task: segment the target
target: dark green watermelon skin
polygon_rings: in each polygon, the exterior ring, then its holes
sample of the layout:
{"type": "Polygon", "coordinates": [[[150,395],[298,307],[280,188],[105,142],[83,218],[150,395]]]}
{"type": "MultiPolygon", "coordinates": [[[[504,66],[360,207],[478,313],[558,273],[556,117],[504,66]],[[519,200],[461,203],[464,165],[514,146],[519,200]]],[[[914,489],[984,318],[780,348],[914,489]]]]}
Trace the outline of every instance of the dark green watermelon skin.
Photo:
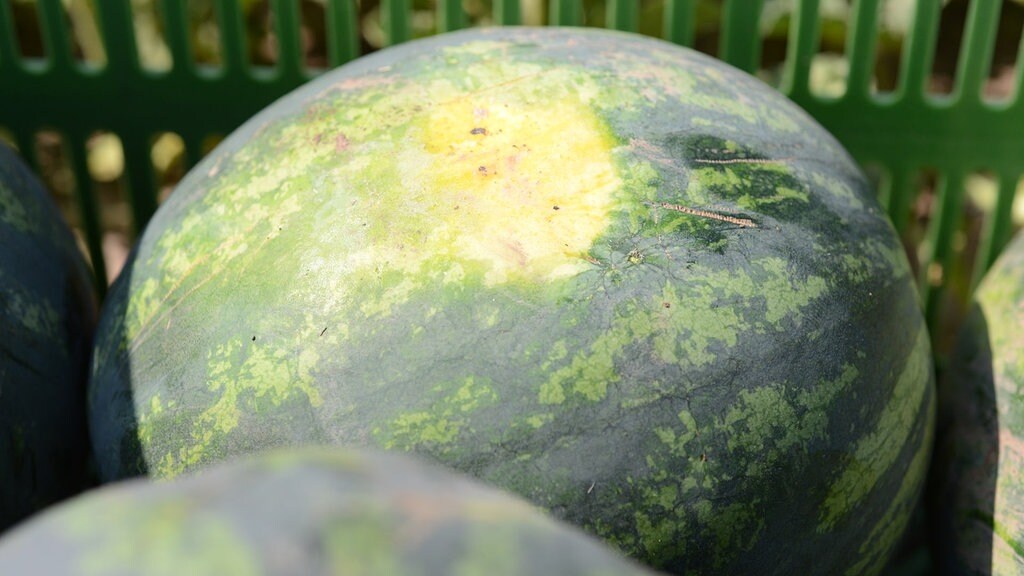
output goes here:
{"type": "Polygon", "coordinates": [[[931,509],[934,515],[933,529],[941,574],[1011,575],[1024,572],[1024,392],[1024,238],[1023,234],[1009,245],[979,286],[972,311],[960,333],[948,369],[940,387],[940,415],[931,509]]]}
{"type": "Polygon", "coordinates": [[[39,509],[81,490],[90,483],[87,464],[89,451],[85,394],[93,332],[97,319],[97,302],[91,276],[67,226],[41,184],[14,152],[0,143],[0,531],[39,509]]]}
{"type": "Polygon", "coordinates": [[[522,500],[406,456],[323,448],[307,448],[269,453],[229,463],[169,482],[132,481],[96,489],[40,515],[0,539],[0,564],[8,574],[80,576],[159,576],[182,573],[191,576],[393,576],[490,576],[494,575],[637,576],[653,574],[587,535],[555,520],[522,500]]]}
{"type": "Polygon", "coordinates": [[[257,448],[318,442],[367,445],[422,454],[526,497],[655,566],[682,573],[872,574],[882,569],[917,500],[927,463],[934,401],[930,348],[902,248],[857,167],[833,139],[797,108],[759,82],[706,57],[656,40],[598,30],[504,29],[461,32],[383,51],[318,79],[256,116],[192,171],[157,214],[110,296],[101,325],[90,390],[91,431],[102,475],[109,480],[143,473],[166,477],[257,448]],[[703,217],[671,208],[676,205],[705,210],[703,217]]]}

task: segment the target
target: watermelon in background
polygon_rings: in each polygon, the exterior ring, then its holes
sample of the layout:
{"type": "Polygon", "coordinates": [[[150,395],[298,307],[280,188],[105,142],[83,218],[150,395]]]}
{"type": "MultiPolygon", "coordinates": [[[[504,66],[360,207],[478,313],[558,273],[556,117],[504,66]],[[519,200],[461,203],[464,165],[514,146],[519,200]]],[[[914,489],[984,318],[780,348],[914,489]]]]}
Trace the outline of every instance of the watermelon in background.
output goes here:
{"type": "Polygon", "coordinates": [[[641,576],[649,572],[573,528],[558,523],[525,502],[444,471],[401,456],[319,448],[277,452],[222,465],[172,482],[132,481],[104,487],[43,513],[0,539],[0,566],[8,574],[79,576],[161,576],[175,574],[194,576],[329,576],[529,576],[545,574],[564,576],[641,576]]]}
{"type": "Polygon", "coordinates": [[[967,574],[1006,575],[1024,573],[1024,235],[1019,235],[1006,249],[982,281],[975,295],[975,306],[959,334],[955,350],[940,387],[940,424],[933,470],[934,486],[932,507],[935,548],[940,574],[967,574]]]}
{"type": "Polygon", "coordinates": [[[108,480],[143,474],[167,478],[235,455],[275,446],[336,442],[416,452],[525,497],[652,565],[681,573],[876,574],[888,560],[917,501],[928,462],[934,404],[932,364],[928,339],[903,249],[859,169],[833,138],[793,104],[755,79],[700,54],[654,39],[603,30],[509,28],[457,32],[388,49],[327,74],[277,102],[240,128],[190,173],[155,216],[109,297],[99,332],[90,389],[91,432],[102,476],[108,480]]]}
{"type": "Polygon", "coordinates": [[[89,357],[97,314],[96,296],[91,275],[71,233],[39,181],[14,152],[0,142],[0,531],[46,505],[79,492],[90,483],[88,460],[89,449],[85,397],[89,357]]]}

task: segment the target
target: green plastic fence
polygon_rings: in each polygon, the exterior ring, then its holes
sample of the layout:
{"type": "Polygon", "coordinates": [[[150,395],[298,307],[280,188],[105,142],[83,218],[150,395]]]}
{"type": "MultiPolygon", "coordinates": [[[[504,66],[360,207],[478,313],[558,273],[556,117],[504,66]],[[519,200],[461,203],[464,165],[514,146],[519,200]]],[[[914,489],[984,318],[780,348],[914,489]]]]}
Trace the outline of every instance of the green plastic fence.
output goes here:
{"type": "MultiPolygon", "coordinates": [[[[76,196],[81,224],[98,279],[105,278],[99,208],[90,188],[84,152],[85,138],[98,129],[118,134],[124,146],[127,185],[135,230],[141,229],[157,206],[149,149],[154,134],[172,130],[185,140],[189,162],[197,161],[207,135],[226,134],[261,108],[315,74],[301,65],[299,0],[270,0],[280,55],[273,69],[253,69],[246,56],[242,9],[236,0],[215,0],[223,64],[214,70],[196,65],[190,51],[185,0],[158,0],[173,66],[166,72],[153,72],[140,66],[129,0],[95,0],[95,15],[107,57],[104,66],[86,66],[72,58],[62,0],[38,0],[37,8],[47,57],[39,61],[19,57],[8,0],[0,0],[0,126],[10,132],[29,161],[34,163],[32,139],[42,129],[62,133],[78,185],[76,196]]],[[[936,204],[918,249],[923,297],[933,324],[953,253],[953,237],[961,218],[965,178],[979,170],[994,174],[999,184],[995,210],[986,219],[975,258],[974,281],[986,270],[1012,233],[1011,206],[1024,166],[1024,101],[1014,93],[1009,100],[993,104],[982,98],[982,86],[988,74],[1002,6],[999,0],[970,1],[952,93],[936,97],[925,90],[936,48],[941,4],[938,0],[919,0],[901,52],[899,83],[892,93],[877,94],[871,90],[880,0],[854,0],[844,50],[850,62],[846,92],[839,98],[817,97],[810,89],[809,68],[820,42],[819,0],[795,0],[780,88],[834,133],[860,162],[882,168],[879,196],[899,230],[906,228],[922,169],[937,173],[936,204]]],[[[721,0],[718,57],[750,72],[759,66],[761,45],[758,27],[765,0],[721,0]]],[[[329,66],[337,66],[360,55],[358,8],[355,0],[326,0],[325,11],[329,66]]],[[[696,0],[663,0],[661,36],[682,45],[693,45],[698,13],[696,0]]],[[[381,0],[384,43],[401,43],[412,36],[412,0],[381,0]]],[[[641,3],[637,0],[605,0],[604,24],[620,30],[637,30],[641,3]]],[[[548,25],[585,25],[583,0],[549,0],[546,4],[548,25]]],[[[434,0],[436,33],[469,25],[461,0],[434,0]]],[[[492,0],[490,22],[505,26],[524,22],[519,0],[492,0]]]]}

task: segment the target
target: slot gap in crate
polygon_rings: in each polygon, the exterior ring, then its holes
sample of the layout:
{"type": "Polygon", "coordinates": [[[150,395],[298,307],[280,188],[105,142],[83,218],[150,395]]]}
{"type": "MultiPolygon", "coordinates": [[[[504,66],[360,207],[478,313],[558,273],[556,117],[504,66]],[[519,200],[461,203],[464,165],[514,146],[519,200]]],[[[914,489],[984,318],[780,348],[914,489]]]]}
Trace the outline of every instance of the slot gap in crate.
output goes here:
{"type": "Polygon", "coordinates": [[[696,27],[694,31],[694,39],[693,48],[710,56],[718,57],[721,32],[723,8],[724,0],[696,0],[695,17],[696,27]]]}
{"type": "Polygon", "coordinates": [[[173,190],[176,185],[183,177],[189,164],[187,152],[184,139],[178,134],[174,132],[161,132],[152,138],[150,146],[150,156],[157,189],[157,204],[162,204],[173,190]]]}
{"type": "Polygon", "coordinates": [[[786,59],[789,48],[791,20],[797,7],[797,0],[775,0],[764,5],[759,19],[759,29],[761,45],[758,69],[756,74],[758,78],[777,89],[781,86],[786,59]]]}
{"type": "Polygon", "coordinates": [[[826,100],[836,100],[846,95],[850,65],[846,49],[849,19],[851,15],[851,7],[843,3],[821,1],[818,6],[819,38],[818,51],[811,61],[809,75],[809,91],[813,95],[826,100]]]}
{"type": "Polygon", "coordinates": [[[201,70],[209,72],[218,72],[224,67],[224,57],[222,48],[221,29],[217,17],[214,0],[187,0],[187,16],[189,35],[190,50],[196,66],[201,70]]]}
{"type": "Polygon", "coordinates": [[[1019,49],[1024,31],[1024,5],[1014,2],[1002,2],[992,59],[989,65],[988,78],[984,84],[982,97],[988,102],[997,103],[1004,103],[1009,101],[1017,91],[1020,75],[1019,49]]]}
{"type": "Polygon", "coordinates": [[[933,166],[916,170],[909,179],[910,195],[909,209],[901,228],[905,247],[917,247],[907,251],[915,277],[941,277],[941,265],[937,268],[931,268],[934,264],[931,260],[931,247],[927,238],[929,225],[936,211],[939,176],[938,172],[933,166]]]}
{"type": "Polygon", "coordinates": [[[268,0],[261,0],[256,2],[248,3],[244,12],[245,26],[247,33],[247,57],[249,65],[257,70],[273,69],[279,64],[281,55],[280,39],[276,29],[276,20],[278,16],[275,9],[268,0]]]}
{"type": "Polygon", "coordinates": [[[956,67],[962,47],[964,35],[964,30],[969,4],[969,0],[953,0],[943,6],[940,15],[938,32],[930,76],[926,91],[930,95],[940,99],[951,95],[956,84],[956,67]]]}
{"type": "Polygon", "coordinates": [[[161,73],[169,71],[176,65],[167,39],[167,20],[162,9],[162,5],[153,0],[130,2],[135,37],[138,55],[139,66],[144,70],[151,72],[161,73]]]}
{"type": "Polygon", "coordinates": [[[902,0],[881,0],[878,6],[874,61],[870,90],[871,94],[886,98],[890,97],[899,89],[901,80],[901,63],[907,37],[914,23],[916,3],[902,0]]]}
{"type": "Polygon", "coordinates": [[[126,172],[124,147],[120,138],[112,132],[99,130],[90,134],[85,143],[86,162],[91,189],[95,198],[100,204],[100,223],[102,231],[102,247],[108,282],[112,282],[124,265],[134,239],[132,211],[127,197],[125,180],[126,172]]]}
{"type": "MultiPolygon", "coordinates": [[[[102,236],[98,228],[90,229],[90,218],[82,209],[78,201],[83,199],[87,202],[94,200],[91,191],[82,190],[75,174],[68,139],[60,131],[50,128],[46,128],[33,133],[31,141],[32,151],[36,163],[34,167],[41,180],[53,199],[59,211],[73,232],[77,245],[91,266],[102,268],[102,236]]],[[[94,216],[98,208],[92,204],[94,216]]]]}
{"type": "Polygon", "coordinates": [[[45,60],[49,57],[44,39],[38,4],[38,0],[30,0],[19,2],[6,2],[0,8],[8,10],[19,54],[22,59],[31,60],[45,60]]]}
{"type": "Polygon", "coordinates": [[[70,36],[73,59],[81,66],[90,69],[103,69],[107,63],[107,56],[102,35],[98,23],[95,4],[86,0],[64,0],[63,4],[66,29],[70,36]]]}

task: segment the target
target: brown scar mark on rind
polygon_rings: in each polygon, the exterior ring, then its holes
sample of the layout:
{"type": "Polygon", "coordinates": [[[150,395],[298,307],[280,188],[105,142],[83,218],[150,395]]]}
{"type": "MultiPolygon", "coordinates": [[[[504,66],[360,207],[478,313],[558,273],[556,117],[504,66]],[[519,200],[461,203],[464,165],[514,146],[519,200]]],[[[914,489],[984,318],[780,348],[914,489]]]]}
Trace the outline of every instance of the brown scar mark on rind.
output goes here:
{"type": "Polygon", "coordinates": [[[219,173],[221,164],[223,160],[223,155],[216,160],[214,164],[211,168],[207,173],[208,177],[214,177],[219,173]]]}
{"type": "Polygon", "coordinates": [[[697,158],[693,159],[693,162],[703,164],[728,165],[729,164],[777,164],[795,160],[795,158],[787,158],[770,159],[750,158],[713,159],[701,159],[697,158]]]}
{"type": "Polygon", "coordinates": [[[335,91],[347,91],[357,89],[385,86],[396,83],[397,79],[393,77],[378,75],[374,76],[368,75],[355,78],[347,78],[339,82],[333,84],[327,87],[311,99],[311,101],[316,101],[321,99],[321,97],[335,91]]]}
{"type": "Polygon", "coordinates": [[[335,143],[335,152],[343,152],[349,148],[350,142],[344,134],[340,133],[336,136],[335,143]]]}
{"type": "Polygon", "coordinates": [[[690,215],[734,224],[741,227],[752,228],[758,228],[757,224],[750,219],[733,217],[706,210],[691,208],[686,206],[664,202],[655,203],[653,202],[646,202],[643,204],[690,215]]]}
{"type": "Polygon", "coordinates": [[[517,264],[521,267],[525,267],[528,262],[528,255],[519,240],[513,239],[502,239],[501,243],[514,257],[517,264]]]}

